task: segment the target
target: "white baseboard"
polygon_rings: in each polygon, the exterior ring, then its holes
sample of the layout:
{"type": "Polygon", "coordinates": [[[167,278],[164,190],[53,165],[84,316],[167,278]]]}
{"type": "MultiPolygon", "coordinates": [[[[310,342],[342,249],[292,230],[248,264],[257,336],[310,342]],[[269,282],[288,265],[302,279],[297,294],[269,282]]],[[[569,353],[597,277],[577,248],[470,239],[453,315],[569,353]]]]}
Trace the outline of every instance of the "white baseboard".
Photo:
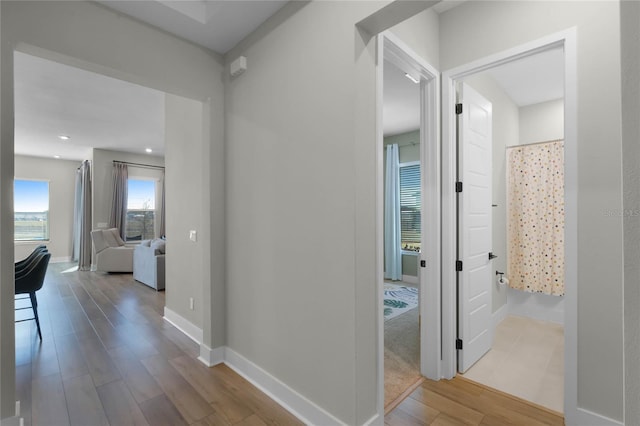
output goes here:
{"type": "Polygon", "coordinates": [[[200,345],[200,355],[197,359],[207,366],[210,367],[224,362],[225,358],[225,347],[220,347],[212,349],[202,342],[200,345]]]}
{"type": "Polygon", "coordinates": [[[565,424],[568,426],[624,426],[622,422],[608,418],[581,408],[577,408],[573,414],[565,413],[565,424]]]}
{"type": "Polygon", "coordinates": [[[509,312],[508,306],[505,302],[496,312],[492,313],[492,325],[494,329],[495,329],[497,325],[501,322],[508,316],[509,312]]]}
{"type": "Polygon", "coordinates": [[[20,417],[8,417],[10,418],[0,419],[0,426],[24,426],[24,419],[20,417]]]}
{"type": "Polygon", "coordinates": [[[310,425],[343,425],[344,423],[336,418],[326,411],[298,393],[293,389],[238,353],[227,347],[225,350],[225,364],[242,376],[304,423],[310,425]]]}
{"type": "Polygon", "coordinates": [[[410,284],[414,284],[417,285],[418,283],[418,278],[417,276],[403,275],[402,277],[402,281],[410,284]]]}
{"type": "Polygon", "coordinates": [[[178,314],[165,306],[164,309],[164,316],[163,318],[181,331],[195,342],[199,344],[203,341],[203,330],[187,320],[183,317],[178,314]]]}
{"type": "Polygon", "coordinates": [[[363,424],[363,426],[367,426],[382,425],[384,424],[384,421],[380,421],[381,418],[379,414],[375,414],[373,417],[363,424]]]}

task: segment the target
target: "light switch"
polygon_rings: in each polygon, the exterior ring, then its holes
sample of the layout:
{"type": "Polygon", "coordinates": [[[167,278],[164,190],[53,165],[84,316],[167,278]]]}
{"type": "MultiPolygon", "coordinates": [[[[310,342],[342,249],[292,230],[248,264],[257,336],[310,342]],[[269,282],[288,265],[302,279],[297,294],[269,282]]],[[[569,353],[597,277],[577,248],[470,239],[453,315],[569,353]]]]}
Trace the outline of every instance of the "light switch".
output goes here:
{"type": "Polygon", "coordinates": [[[189,235],[189,239],[194,242],[198,241],[197,240],[197,234],[196,230],[190,230],[189,235]]]}

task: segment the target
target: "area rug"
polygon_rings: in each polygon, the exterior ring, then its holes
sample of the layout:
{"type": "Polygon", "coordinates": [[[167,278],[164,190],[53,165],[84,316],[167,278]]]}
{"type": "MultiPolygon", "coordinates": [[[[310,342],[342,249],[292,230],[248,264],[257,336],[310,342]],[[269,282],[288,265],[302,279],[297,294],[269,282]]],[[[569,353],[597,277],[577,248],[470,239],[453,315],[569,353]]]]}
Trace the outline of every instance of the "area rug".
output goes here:
{"type": "Polygon", "coordinates": [[[419,363],[420,354],[419,319],[418,309],[413,309],[384,323],[384,396],[385,410],[401,395],[421,378],[419,363]]]}
{"type": "Polygon", "coordinates": [[[407,287],[388,283],[384,283],[384,319],[387,321],[400,315],[418,306],[418,288],[407,287]]]}

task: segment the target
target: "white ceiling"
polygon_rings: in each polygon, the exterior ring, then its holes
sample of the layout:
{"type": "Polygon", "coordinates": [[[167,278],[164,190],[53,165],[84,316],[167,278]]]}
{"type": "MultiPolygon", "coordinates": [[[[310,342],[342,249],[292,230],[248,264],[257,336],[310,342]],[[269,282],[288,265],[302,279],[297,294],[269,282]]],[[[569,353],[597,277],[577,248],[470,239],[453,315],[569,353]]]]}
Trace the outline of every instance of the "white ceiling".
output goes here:
{"type": "Polygon", "coordinates": [[[384,136],[391,136],[419,129],[420,125],[420,85],[413,82],[406,77],[404,72],[388,61],[384,61],[383,75],[384,77],[383,86],[384,90],[383,95],[383,132],[384,136]]]}
{"type": "Polygon", "coordinates": [[[17,52],[15,56],[15,154],[48,157],[58,156],[62,159],[79,160],[86,159],[91,148],[98,148],[145,154],[145,148],[151,148],[154,155],[164,155],[164,93],[126,82],[17,52]],[[70,141],[59,140],[60,135],[70,136],[70,141]]]}
{"type": "Polygon", "coordinates": [[[564,58],[563,49],[559,47],[520,59],[492,69],[487,71],[518,106],[525,106],[562,98],[564,97],[564,58]]]}
{"type": "MultiPolygon", "coordinates": [[[[562,47],[546,51],[490,69],[486,71],[513,101],[518,107],[564,98],[564,59],[562,47]]],[[[384,66],[383,131],[385,136],[395,135],[418,129],[420,125],[420,104],[419,85],[413,83],[405,77],[405,73],[386,60],[384,66]]]]}
{"type": "Polygon", "coordinates": [[[191,0],[179,0],[169,1],[163,0],[143,1],[98,0],[102,5],[133,17],[221,54],[227,52],[285,5],[289,1],[275,0],[237,0],[233,1],[191,0]]]}

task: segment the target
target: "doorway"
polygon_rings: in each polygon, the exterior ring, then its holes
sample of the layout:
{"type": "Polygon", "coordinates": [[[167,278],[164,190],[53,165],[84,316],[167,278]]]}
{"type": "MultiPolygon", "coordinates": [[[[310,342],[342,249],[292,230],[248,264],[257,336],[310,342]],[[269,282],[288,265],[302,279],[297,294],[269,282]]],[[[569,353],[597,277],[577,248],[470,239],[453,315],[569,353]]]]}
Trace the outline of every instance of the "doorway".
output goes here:
{"type": "Polygon", "coordinates": [[[385,411],[389,411],[412,389],[421,382],[423,376],[434,379],[439,378],[440,262],[440,202],[438,189],[440,180],[437,109],[439,80],[437,71],[425,62],[400,40],[387,32],[379,35],[378,75],[379,93],[383,95],[379,103],[378,154],[378,230],[385,238],[378,247],[379,273],[378,293],[380,302],[379,329],[384,332],[380,340],[380,354],[384,354],[380,376],[385,378],[384,394],[379,396],[385,411]],[[397,178],[397,208],[392,208],[386,197],[392,193],[384,188],[390,177],[397,178]],[[389,238],[390,223],[396,223],[398,231],[394,241],[389,238]],[[400,312],[397,308],[412,299],[413,308],[400,312]],[[398,167],[395,171],[386,167],[392,164],[398,167]],[[390,261],[390,256],[395,256],[396,264],[390,261]],[[388,162],[393,154],[394,163],[388,162]],[[390,245],[397,250],[394,254],[390,245]]]}
{"type": "Polygon", "coordinates": [[[470,294],[472,301],[460,300],[459,337],[466,344],[459,353],[458,371],[463,377],[510,394],[561,413],[563,409],[564,340],[563,335],[564,273],[564,170],[563,166],[564,140],[564,68],[563,48],[557,47],[480,72],[463,79],[458,88],[458,101],[463,107],[458,119],[459,178],[465,185],[459,196],[459,247],[468,242],[480,248],[479,260],[486,270],[476,268],[460,253],[464,266],[459,275],[459,296],[474,286],[473,282],[466,283],[467,274],[477,277],[484,271],[487,284],[482,296],[476,292],[470,294]],[[469,164],[465,157],[472,146],[475,158],[479,158],[477,147],[466,139],[472,123],[467,123],[469,105],[475,96],[490,107],[488,114],[492,119],[487,122],[490,137],[486,158],[480,165],[469,164]],[[467,235],[478,234],[479,215],[474,216],[473,233],[468,228],[465,205],[471,200],[475,202],[485,196],[478,210],[486,214],[488,238],[485,234],[480,244],[467,235]],[[479,189],[478,166],[486,171],[484,176],[488,185],[481,194],[475,194],[479,189]],[[477,325],[474,329],[462,326],[467,319],[477,325]],[[460,331],[472,332],[462,337],[460,331]]]}
{"type": "MultiPolygon", "coordinates": [[[[570,30],[525,45],[448,72],[443,74],[443,175],[443,265],[450,263],[454,268],[443,269],[443,377],[450,378],[474,365],[476,360],[465,360],[465,348],[469,348],[469,341],[465,342],[460,336],[477,337],[479,329],[487,330],[490,346],[494,339],[493,332],[498,318],[505,310],[495,315],[499,310],[488,309],[492,315],[483,315],[481,327],[464,317],[471,311],[465,301],[473,297],[463,275],[465,266],[459,250],[459,236],[463,238],[464,228],[458,228],[455,212],[464,201],[457,199],[458,189],[464,191],[471,182],[463,182],[459,189],[457,159],[463,150],[456,149],[456,137],[461,131],[456,117],[457,89],[462,82],[479,76],[481,72],[558,48],[562,53],[564,92],[564,145],[565,221],[563,258],[565,269],[563,276],[566,290],[563,315],[565,332],[562,341],[565,350],[563,378],[564,386],[564,407],[575,407],[577,389],[575,364],[577,351],[575,340],[569,337],[576,335],[576,305],[577,295],[575,254],[577,250],[576,237],[576,202],[574,189],[577,182],[576,170],[575,71],[575,33],[570,30]]],[[[495,271],[504,272],[494,266],[490,268],[492,274],[485,278],[483,291],[489,294],[488,303],[500,304],[500,291],[507,292],[493,275],[495,271]]],[[[491,247],[485,262],[497,262],[490,259],[491,247]]],[[[494,253],[505,258],[507,250],[503,246],[504,253],[494,253]]],[[[484,237],[491,239],[491,232],[484,237]]],[[[491,207],[490,212],[497,208],[491,207]]]]}

